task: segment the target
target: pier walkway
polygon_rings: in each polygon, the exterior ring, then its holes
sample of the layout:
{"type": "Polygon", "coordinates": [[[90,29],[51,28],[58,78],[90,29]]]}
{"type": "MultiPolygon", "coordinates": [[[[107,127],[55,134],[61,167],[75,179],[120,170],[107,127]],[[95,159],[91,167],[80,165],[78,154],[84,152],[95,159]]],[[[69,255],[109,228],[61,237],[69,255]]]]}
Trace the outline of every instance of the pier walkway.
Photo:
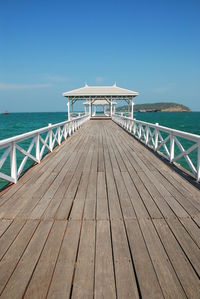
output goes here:
{"type": "Polygon", "coordinates": [[[200,191],[180,176],[140,143],[111,120],[93,120],[85,123],[81,128],[23,176],[17,184],[4,191],[0,195],[0,298],[96,298],[194,298],[200,298],[200,191]]]}

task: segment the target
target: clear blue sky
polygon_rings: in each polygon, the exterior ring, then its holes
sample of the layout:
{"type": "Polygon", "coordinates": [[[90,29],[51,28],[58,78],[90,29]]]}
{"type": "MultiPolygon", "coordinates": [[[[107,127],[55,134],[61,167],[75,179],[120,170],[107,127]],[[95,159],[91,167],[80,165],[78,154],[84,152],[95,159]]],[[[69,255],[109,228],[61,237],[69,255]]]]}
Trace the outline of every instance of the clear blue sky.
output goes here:
{"type": "Polygon", "coordinates": [[[194,110],[200,111],[200,0],[165,0],[95,1],[69,1],[7,0],[0,2],[0,111],[8,110],[13,112],[28,111],[64,111],[66,107],[66,101],[61,95],[63,91],[82,86],[86,82],[91,85],[100,84],[108,85],[116,82],[120,86],[135,90],[140,92],[140,96],[136,98],[136,103],[167,101],[174,101],[188,105],[194,110]]]}

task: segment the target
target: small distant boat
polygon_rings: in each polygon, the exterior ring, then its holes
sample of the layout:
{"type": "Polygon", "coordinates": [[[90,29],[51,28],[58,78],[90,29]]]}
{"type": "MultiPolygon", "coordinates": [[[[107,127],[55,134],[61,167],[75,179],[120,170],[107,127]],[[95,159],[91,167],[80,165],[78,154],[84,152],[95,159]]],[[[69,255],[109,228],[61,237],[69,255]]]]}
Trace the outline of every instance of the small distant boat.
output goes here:
{"type": "Polygon", "coordinates": [[[10,113],[8,111],[4,111],[2,114],[6,115],[10,113]]]}

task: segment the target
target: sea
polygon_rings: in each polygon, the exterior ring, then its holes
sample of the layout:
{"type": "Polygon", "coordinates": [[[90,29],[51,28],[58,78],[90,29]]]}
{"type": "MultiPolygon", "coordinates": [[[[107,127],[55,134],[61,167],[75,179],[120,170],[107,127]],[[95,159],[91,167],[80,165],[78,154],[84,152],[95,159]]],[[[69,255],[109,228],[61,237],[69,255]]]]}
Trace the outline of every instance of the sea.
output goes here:
{"type": "MultiPolygon", "coordinates": [[[[68,116],[67,112],[43,112],[39,113],[10,113],[6,115],[0,113],[0,140],[2,140],[14,136],[37,129],[47,126],[49,123],[53,124],[67,120],[68,116]]],[[[165,126],[179,130],[200,135],[200,112],[135,112],[134,117],[139,120],[141,120],[152,123],[158,123],[161,125],[165,126]]],[[[9,174],[9,161],[6,161],[3,166],[2,170],[9,174]]],[[[196,153],[191,154],[191,158],[194,164],[196,163],[197,157],[196,153]]],[[[188,168],[185,159],[181,159],[180,163],[183,167],[188,168]]],[[[7,183],[0,178],[0,189],[2,189],[7,183]]],[[[182,145],[186,148],[191,144],[186,141],[182,140],[182,145]]],[[[31,159],[27,164],[27,169],[32,164],[31,159]]],[[[0,149],[0,158],[4,151],[0,149]]],[[[19,157],[18,164],[23,157],[19,157]]]]}

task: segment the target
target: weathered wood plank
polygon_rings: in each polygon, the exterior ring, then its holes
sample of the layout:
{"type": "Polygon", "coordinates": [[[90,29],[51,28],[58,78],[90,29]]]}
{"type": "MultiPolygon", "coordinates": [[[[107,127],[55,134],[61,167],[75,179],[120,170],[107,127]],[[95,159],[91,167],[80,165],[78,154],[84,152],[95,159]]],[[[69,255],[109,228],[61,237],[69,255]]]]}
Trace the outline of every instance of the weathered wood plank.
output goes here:
{"type": "Polygon", "coordinates": [[[115,282],[113,264],[112,250],[111,245],[110,226],[109,221],[100,220],[97,221],[96,244],[96,248],[95,271],[95,283],[94,296],[96,299],[101,298],[116,298],[115,282]]]}
{"type": "Polygon", "coordinates": [[[72,298],[93,298],[94,294],[94,272],[95,250],[95,234],[96,226],[95,221],[85,220],[87,221],[83,221],[81,236],[79,249],[77,261],[72,293],[72,298]]]}
{"type": "Polygon", "coordinates": [[[165,221],[166,220],[160,219],[156,219],[155,218],[154,223],[161,239],[163,243],[169,257],[184,289],[189,299],[190,298],[199,298],[200,294],[200,281],[190,263],[186,258],[185,255],[177,241],[173,235],[165,221]]]}
{"type": "Polygon", "coordinates": [[[73,277],[74,273],[76,259],[79,241],[80,235],[81,222],[77,220],[70,220],[68,223],[67,229],[63,240],[59,254],[54,272],[49,290],[47,298],[54,298],[56,299],[69,298],[71,290],[73,277]]]}
{"type": "Polygon", "coordinates": [[[158,279],[157,275],[155,271],[144,239],[138,223],[135,219],[125,221],[132,257],[136,272],[137,277],[142,298],[146,299],[151,298],[164,298],[158,279]]]}
{"type": "Polygon", "coordinates": [[[36,228],[39,223],[39,221],[33,220],[29,220],[24,226],[19,233],[13,243],[10,247],[7,252],[2,259],[0,263],[0,270],[1,268],[0,275],[0,294],[1,294],[12,273],[20,260],[20,259],[24,252],[36,228]]]}
{"type": "Polygon", "coordinates": [[[187,298],[180,283],[170,261],[160,240],[150,219],[140,219],[139,221],[144,238],[155,269],[161,287],[165,298],[187,298]]]}
{"type": "Polygon", "coordinates": [[[117,294],[118,298],[139,298],[138,290],[137,286],[131,258],[125,231],[124,224],[122,220],[112,220],[111,222],[112,240],[114,260],[117,294]]]}
{"type": "Polygon", "coordinates": [[[33,274],[30,282],[26,290],[24,297],[29,299],[34,298],[45,298],[47,294],[53,272],[56,262],[63,236],[64,232],[66,228],[66,221],[56,221],[53,225],[44,248],[37,264],[37,266],[33,274]],[[42,288],[38,287],[42,284],[42,288]]]}
{"type": "Polygon", "coordinates": [[[33,236],[31,241],[26,249],[26,250],[12,275],[7,284],[1,296],[1,298],[21,298],[23,295],[30,278],[35,267],[44,245],[47,237],[52,225],[52,222],[41,222],[39,226],[33,236]]]}

